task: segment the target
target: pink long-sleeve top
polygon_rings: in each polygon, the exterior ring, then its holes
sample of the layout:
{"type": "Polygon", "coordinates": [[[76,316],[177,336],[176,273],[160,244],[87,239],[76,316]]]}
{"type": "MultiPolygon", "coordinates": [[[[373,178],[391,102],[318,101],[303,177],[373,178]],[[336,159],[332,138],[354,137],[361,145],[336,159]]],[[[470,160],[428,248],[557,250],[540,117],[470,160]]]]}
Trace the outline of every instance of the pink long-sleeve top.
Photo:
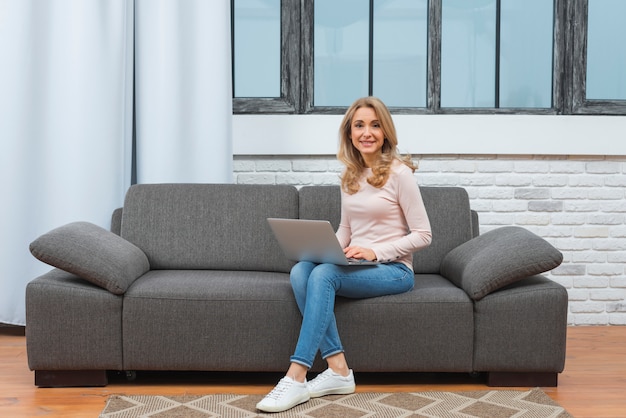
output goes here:
{"type": "Polygon", "coordinates": [[[357,193],[350,195],[342,190],[341,220],[336,235],[343,248],[349,245],[370,248],[374,251],[379,261],[387,262],[394,261],[403,263],[412,270],[412,261],[413,253],[430,245],[432,238],[430,223],[423,202],[420,191],[411,170],[399,160],[392,164],[392,170],[386,184],[381,188],[376,188],[365,181],[371,174],[371,169],[366,169],[360,180],[360,188],[357,193]]]}

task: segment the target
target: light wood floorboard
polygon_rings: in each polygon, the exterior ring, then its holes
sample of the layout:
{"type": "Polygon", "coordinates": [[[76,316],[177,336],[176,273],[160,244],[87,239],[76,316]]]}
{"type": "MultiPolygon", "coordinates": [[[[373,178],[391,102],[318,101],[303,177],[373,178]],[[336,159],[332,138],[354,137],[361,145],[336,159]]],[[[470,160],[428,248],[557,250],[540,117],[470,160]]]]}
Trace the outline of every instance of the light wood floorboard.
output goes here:
{"type": "MultiPolygon", "coordinates": [[[[281,376],[277,374],[265,373],[244,374],[236,373],[139,373],[135,381],[129,382],[121,375],[112,375],[108,386],[95,388],[38,388],[34,386],[34,375],[27,367],[26,344],[22,328],[0,328],[0,417],[97,417],[99,412],[104,408],[107,397],[112,394],[188,394],[233,393],[263,394],[269,391],[281,376]]],[[[626,327],[569,327],[568,332],[567,359],[565,370],[559,377],[559,387],[542,389],[576,418],[593,418],[626,417],[626,327]]],[[[462,391],[467,390],[489,390],[482,380],[463,374],[379,374],[361,373],[357,373],[357,391],[362,392],[376,391],[387,392],[400,391],[409,392],[433,390],[462,391]]]]}

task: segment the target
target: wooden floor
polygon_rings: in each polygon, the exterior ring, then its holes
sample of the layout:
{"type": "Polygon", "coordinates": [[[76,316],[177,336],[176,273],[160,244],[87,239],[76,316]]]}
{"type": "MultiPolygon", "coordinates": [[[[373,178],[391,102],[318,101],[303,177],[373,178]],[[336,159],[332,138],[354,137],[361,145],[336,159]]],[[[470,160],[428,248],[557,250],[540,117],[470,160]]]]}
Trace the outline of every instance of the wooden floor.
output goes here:
{"type": "MultiPolygon", "coordinates": [[[[112,394],[188,394],[233,393],[264,394],[269,391],[281,376],[277,374],[197,373],[139,373],[135,381],[129,382],[121,375],[111,374],[109,386],[97,388],[35,388],[33,373],[27,368],[26,346],[23,328],[0,328],[0,417],[97,417],[99,412],[104,408],[107,397],[112,394]]],[[[568,332],[567,359],[565,369],[559,378],[559,387],[542,389],[576,418],[588,417],[593,418],[626,417],[626,327],[598,327],[569,327],[568,332]]],[[[467,375],[431,374],[361,374],[357,373],[357,392],[376,391],[403,391],[408,392],[434,390],[460,391],[493,389],[486,386],[480,378],[473,378],[467,375]]]]}

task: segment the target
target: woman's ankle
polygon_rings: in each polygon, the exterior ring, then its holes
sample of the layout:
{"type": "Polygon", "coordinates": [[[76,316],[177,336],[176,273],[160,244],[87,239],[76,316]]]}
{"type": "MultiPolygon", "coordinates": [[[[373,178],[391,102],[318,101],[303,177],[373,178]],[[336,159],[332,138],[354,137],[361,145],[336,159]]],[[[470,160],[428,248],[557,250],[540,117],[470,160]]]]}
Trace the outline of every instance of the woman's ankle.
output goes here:
{"type": "Polygon", "coordinates": [[[326,359],[328,366],[334,373],[344,376],[344,377],[350,375],[350,370],[345,359],[345,355],[342,353],[338,353],[338,354],[331,356],[326,359]]]}
{"type": "Polygon", "coordinates": [[[306,367],[297,363],[291,363],[291,364],[286,374],[286,376],[298,382],[305,383],[308,370],[306,367]]]}
{"type": "Polygon", "coordinates": [[[350,372],[350,369],[346,368],[348,367],[340,368],[329,367],[331,366],[328,367],[335,373],[344,377],[345,377],[349,376],[350,372]]]}

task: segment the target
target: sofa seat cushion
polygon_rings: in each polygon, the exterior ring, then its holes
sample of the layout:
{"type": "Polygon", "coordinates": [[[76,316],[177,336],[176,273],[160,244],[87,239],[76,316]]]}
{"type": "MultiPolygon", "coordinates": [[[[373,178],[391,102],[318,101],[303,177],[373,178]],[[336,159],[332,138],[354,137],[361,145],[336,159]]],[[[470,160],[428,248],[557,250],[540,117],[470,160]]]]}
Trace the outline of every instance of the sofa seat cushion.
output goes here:
{"type": "Polygon", "coordinates": [[[339,332],[351,366],[363,372],[446,372],[471,371],[472,367],[474,328],[472,300],[463,291],[438,274],[417,274],[415,278],[414,290],[401,294],[364,299],[337,298],[336,315],[339,332]]]}
{"type": "MultiPolygon", "coordinates": [[[[297,308],[287,274],[243,271],[179,270],[160,270],[149,272],[137,280],[125,294],[123,319],[124,363],[126,370],[226,370],[283,372],[295,347],[301,324],[301,316],[297,308]]],[[[439,275],[417,275],[415,289],[404,294],[357,300],[337,298],[336,315],[342,341],[349,355],[351,365],[363,371],[470,371],[473,354],[473,305],[466,293],[439,275]]],[[[315,369],[321,368],[318,358],[315,369]]]]}
{"type": "Polygon", "coordinates": [[[124,358],[125,368],[131,370],[151,370],[278,371],[284,369],[297,339],[301,318],[294,299],[288,274],[267,272],[204,270],[153,270],[138,279],[125,294],[123,322],[124,358]]]}
{"type": "Polygon", "coordinates": [[[563,254],[541,237],[523,228],[515,226],[498,228],[481,235],[463,244],[449,252],[441,263],[441,274],[465,290],[472,299],[479,300],[490,293],[524,278],[545,272],[555,268],[562,262],[563,254]]]}
{"type": "Polygon", "coordinates": [[[123,294],[131,283],[138,277],[148,271],[150,267],[148,259],[141,249],[117,235],[89,222],[74,222],[54,229],[42,235],[30,244],[30,251],[39,260],[58,268],[74,274],[115,294],[123,294]]]}

